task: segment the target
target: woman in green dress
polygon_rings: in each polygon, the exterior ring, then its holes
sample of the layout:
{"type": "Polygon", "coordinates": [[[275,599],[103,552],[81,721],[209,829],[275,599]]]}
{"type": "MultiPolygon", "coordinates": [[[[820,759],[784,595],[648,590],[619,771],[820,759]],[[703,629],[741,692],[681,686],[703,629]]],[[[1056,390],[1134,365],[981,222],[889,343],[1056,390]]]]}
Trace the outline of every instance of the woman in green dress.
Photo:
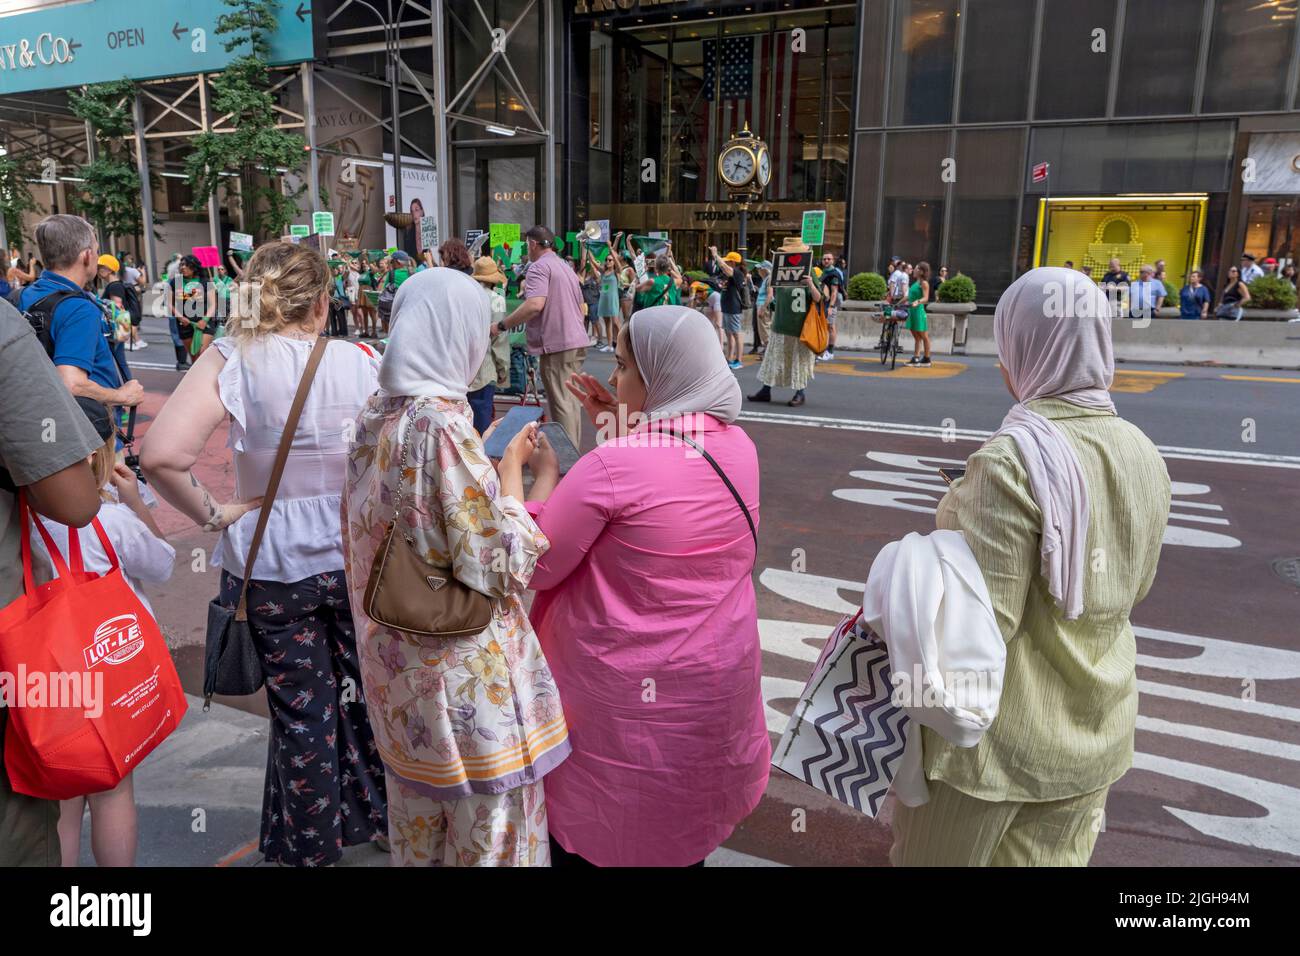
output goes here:
{"type": "Polygon", "coordinates": [[[377,324],[377,310],[366,292],[374,289],[374,281],[373,268],[368,254],[363,252],[360,257],[357,268],[359,292],[355,307],[359,335],[367,338],[374,337],[377,324]]]}
{"type": "Polygon", "coordinates": [[[927,262],[920,262],[913,268],[913,281],[908,294],[908,316],[906,327],[912,334],[914,342],[914,354],[908,365],[912,367],[931,367],[931,347],[928,329],[928,318],[925,305],[929,300],[931,268],[927,262]],[[922,346],[925,350],[922,358],[922,346]]]}
{"type": "MultiPolygon", "coordinates": [[[[771,387],[787,387],[795,389],[795,395],[786,403],[791,407],[801,407],[806,401],[805,388],[814,376],[816,356],[800,339],[805,319],[812,303],[821,301],[822,295],[809,271],[800,285],[775,287],[770,291],[767,301],[773,315],[770,334],[759,372],[760,389],[748,399],[754,402],[771,402],[771,387]]],[[[811,249],[797,237],[786,237],[780,250],[785,253],[811,253],[811,249]]]]}

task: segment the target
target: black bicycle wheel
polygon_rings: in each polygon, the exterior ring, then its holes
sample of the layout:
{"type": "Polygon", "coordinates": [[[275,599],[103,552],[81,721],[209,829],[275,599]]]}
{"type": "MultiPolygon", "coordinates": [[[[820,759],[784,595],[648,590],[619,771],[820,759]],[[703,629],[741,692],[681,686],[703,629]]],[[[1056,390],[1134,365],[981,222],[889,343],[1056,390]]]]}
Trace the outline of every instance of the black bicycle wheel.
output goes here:
{"type": "Polygon", "coordinates": [[[882,331],[881,340],[878,346],[880,353],[880,362],[883,366],[887,362],[890,351],[892,338],[891,333],[892,323],[886,322],[882,331]]]}
{"type": "Polygon", "coordinates": [[[897,323],[895,323],[894,332],[891,345],[891,357],[890,368],[892,372],[896,367],[897,359],[900,348],[901,338],[898,331],[897,323]]]}

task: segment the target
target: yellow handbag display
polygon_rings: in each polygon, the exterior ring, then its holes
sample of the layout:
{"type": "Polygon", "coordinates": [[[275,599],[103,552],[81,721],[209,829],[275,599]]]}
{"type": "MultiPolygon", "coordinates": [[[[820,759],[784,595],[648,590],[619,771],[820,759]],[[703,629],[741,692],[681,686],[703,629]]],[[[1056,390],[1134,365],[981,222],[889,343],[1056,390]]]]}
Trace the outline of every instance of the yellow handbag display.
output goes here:
{"type": "Polygon", "coordinates": [[[826,311],[824,301],[815,301],[811,305],[805,318],[800,336],[800,342],[816,354],[820,354],[827,349],[829,342],[829,328],[826,318],[826,311]]]}

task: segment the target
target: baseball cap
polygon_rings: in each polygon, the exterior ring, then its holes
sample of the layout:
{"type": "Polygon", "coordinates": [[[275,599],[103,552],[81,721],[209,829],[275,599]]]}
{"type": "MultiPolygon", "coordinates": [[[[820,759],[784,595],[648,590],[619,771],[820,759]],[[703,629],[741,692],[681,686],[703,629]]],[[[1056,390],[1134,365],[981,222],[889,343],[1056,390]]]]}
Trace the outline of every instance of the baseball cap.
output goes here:
{"type": "Polygon", "coordinates": [[[742,262],[742,257],[737,251],[730,251],[723,257],[725,261],[732,262],[742,262]]]}
{"type": "Polygon", "coordinates": [[[1277,264],[1277,259],[1273,257],[1268,257],[1263,260],[1263,263],[1273,265],[1277,264]]]}
{"type": "Polygon", "coordinates": [[[98,260],[98,266],[105,267],[114,272],[120,271],[120,264],[117,258],[110,254],[105,253],[100,256],[98,260]]]}
{"type": "Polygon", "coordinates": [[[105,442],[114,435],[114,429],[106,406],[86,396],[77,396],[75,400],[100,438],[100,440],[105,442]]]}

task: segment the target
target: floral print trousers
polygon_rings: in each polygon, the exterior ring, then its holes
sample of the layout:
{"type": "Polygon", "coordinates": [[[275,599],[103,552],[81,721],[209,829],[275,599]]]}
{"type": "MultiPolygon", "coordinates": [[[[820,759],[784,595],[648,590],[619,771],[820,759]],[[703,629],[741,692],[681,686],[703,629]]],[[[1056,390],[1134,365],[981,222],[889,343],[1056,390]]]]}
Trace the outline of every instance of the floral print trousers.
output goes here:
{"type": "Polygon", "coordinates": [[[542,781],[497,794],[475,794],[453,801],[437,801],[389,775],[389,836],[393,866],[449,866],[544,867],[550,865],[550,850],[542,781]]]}
{"type": "MultiPolygon", "coordinates": [[[[268,862],[297,866],[323,866],[339,861],[343,847],[371,842],[387,833],[386,784],[364,701],[347,586],[342,571],[317,575],[291,584],[252,580],[248,601],[249,624],[263,665],[271,723],[260,841],[260,848],[268,862]]],[[[223,570],[220,599],[226,607],[235,607],[243,581],[223,570]]]]}

